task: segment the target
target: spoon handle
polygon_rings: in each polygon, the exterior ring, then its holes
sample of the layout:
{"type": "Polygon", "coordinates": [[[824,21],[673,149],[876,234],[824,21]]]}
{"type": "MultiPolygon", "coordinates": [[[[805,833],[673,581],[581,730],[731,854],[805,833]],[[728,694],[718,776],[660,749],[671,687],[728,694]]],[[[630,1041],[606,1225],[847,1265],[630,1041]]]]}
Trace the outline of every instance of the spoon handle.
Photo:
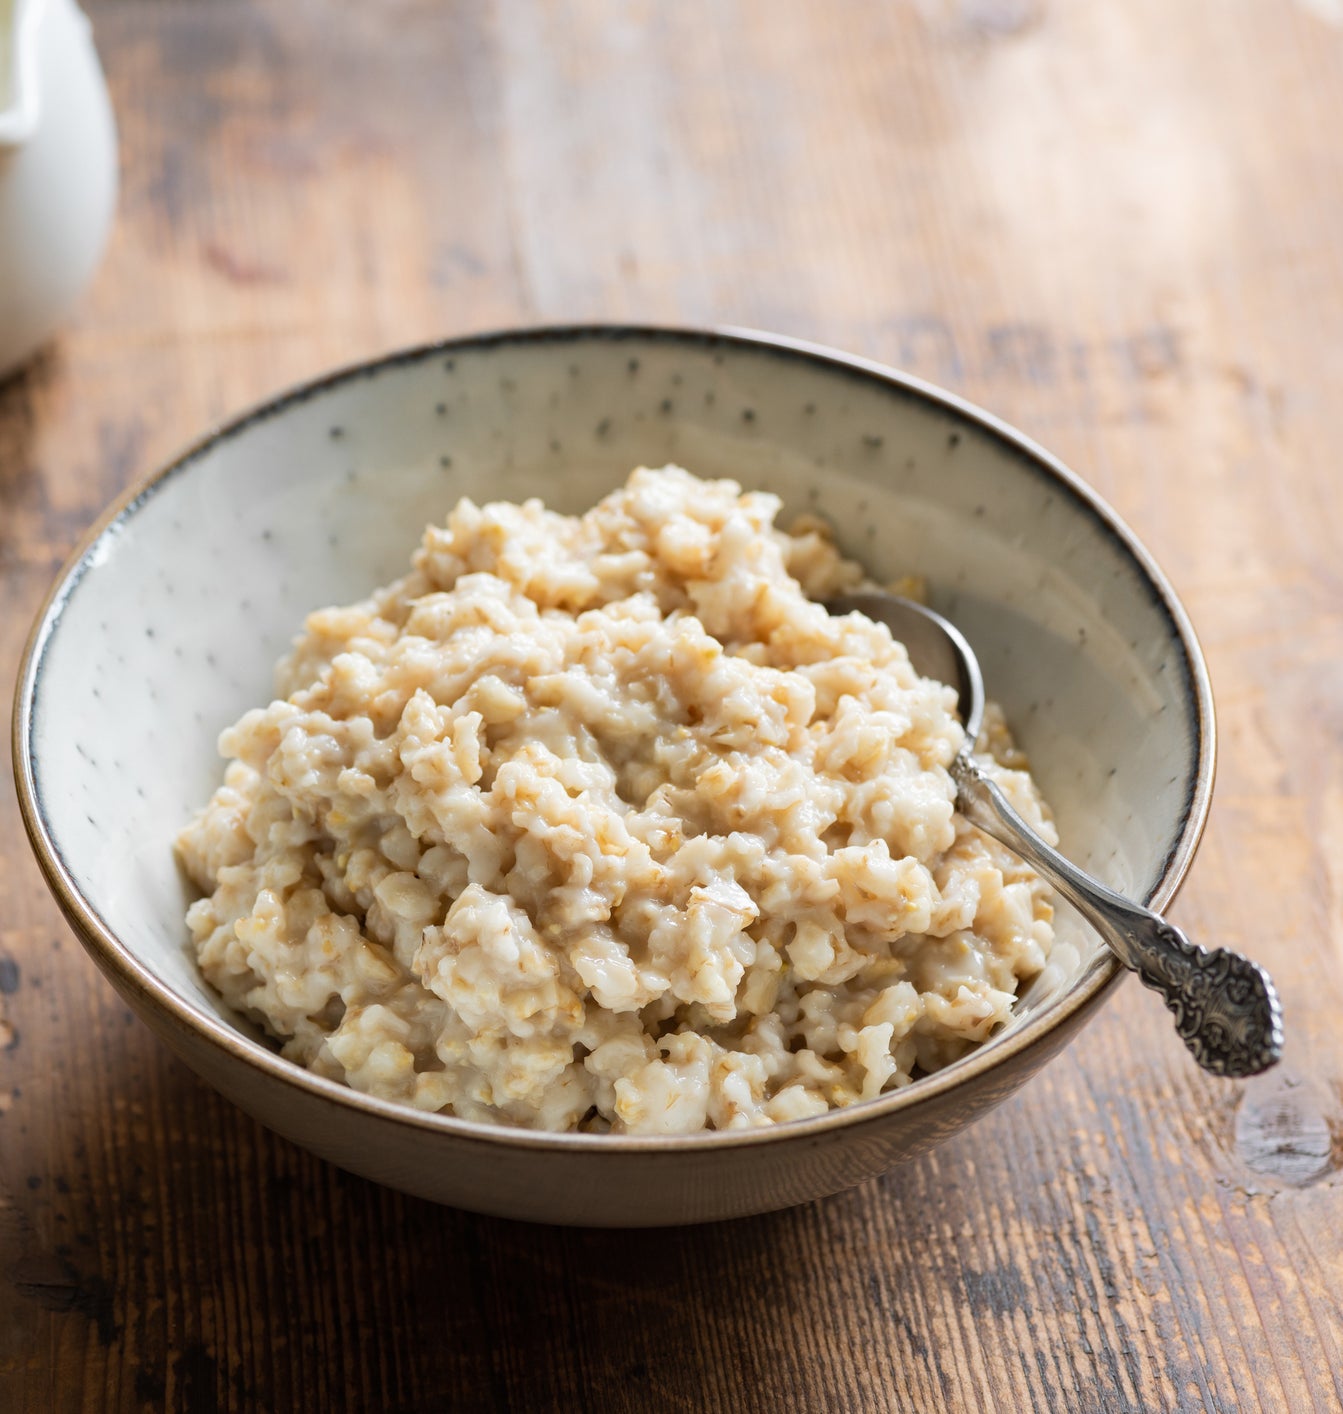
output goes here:
{"type": "Polygon", "coordinates": [[[1031,864],[1098,932],[1122,962],[1162,996],[1175,1017],[1178,1032],[1200,1066],[1219,1076],[1242,1077],[1258,1074],[1278,1061],[1283,1045],[1281,1006],[1267,970],[1236,952],[1220,948],[1211,951],[1189,941],[1181,931],[1155,913],[1122,897],[1072,864],[1036,834],[967,752],[954,760],[950,770],[957,787],[957,806],[968,820],[1031,864]]]}

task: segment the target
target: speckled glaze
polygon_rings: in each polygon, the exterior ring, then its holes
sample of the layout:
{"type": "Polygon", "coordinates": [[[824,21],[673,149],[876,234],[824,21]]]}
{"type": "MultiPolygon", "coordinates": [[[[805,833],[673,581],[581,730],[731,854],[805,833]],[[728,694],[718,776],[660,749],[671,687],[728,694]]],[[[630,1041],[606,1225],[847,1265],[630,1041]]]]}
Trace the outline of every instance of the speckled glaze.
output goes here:
{"type": "Polygon", "coordinates": [[[443,1203],[519,1218],[609,1226],[685,1223],[765,1211],[842,1190],[932,1147],[1009,1095],[1076,1033],[1118,979],[1118,965],[1073,918],[1061,917],[1058,964],[1025,994],[1015,1024],[965,1060],[900,1092],[841,1112],[764,1130],[666,1138],[527,1134],[399,1109],[295,1068],[218,1002],[194,969],[182,917],[190,895],[170,852],[175,832],[218,782],[217,732],[269,694],[273,664],[310,608],[354,599],[401,572],[426,520],[441,520],[455,500],[542,497],[558,510],[581,512],[636,465],[677,461],[703,477],[723,475],[782,495],[788,511],[819,510],[875,575],[924,574],[932,603],[966,631],[1057,815],[1066,851],[1094,875],[1160,908],[1171,900],[1190,863],[1206,816],[1215,761],[1212,704],[1205,666],[1184,612],[1139,542],[1075,476],[1019,434],[949,395],[870,363],[791,341],[748,333],[593,327],[508,332],[409,351],[293,391],[215,432],[112,509],[64,568],[33,630],[16,694],[14,758],[21,805],[36,855],[68,919],[103,971],[152,1028],[207,1081],[270,1127],[348,1169],[443,1203]]]}

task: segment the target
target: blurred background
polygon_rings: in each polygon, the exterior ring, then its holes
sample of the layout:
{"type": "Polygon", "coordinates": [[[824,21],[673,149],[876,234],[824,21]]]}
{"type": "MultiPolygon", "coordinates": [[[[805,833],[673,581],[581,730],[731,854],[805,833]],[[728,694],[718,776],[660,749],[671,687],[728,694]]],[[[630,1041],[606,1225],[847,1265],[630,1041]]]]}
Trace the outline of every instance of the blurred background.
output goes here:
{"type": "Polygon", "coordinates": [[[1214,818],[1176,916],[1193,936],[1242,948],[1270,964],[1288,1002],[1289,1060],[1248,1086],[1223,1085],[1193,1070],[1154,997],[1129,983],[1080,1046],[970,1134],[859,1194],[705,1235],[549,1233],[430,1208],[331,1171],[233,1112],[160,1051],[76,950],[25,853],[13,799],[1,802],[0,949],[32,982],[2,988],[0,1075],[0,1405],[16,1408],[755,1408],[1333,1408],[1343,1356],[1338,1303],[1343,1087],[1335,1028],[1343,997],[1343,637],[1337,551],[1343,354],[1343,5],[1337,0],[880,0],[568,0],[86,0],[120,129],[118,218],[99,274],[60,336],[0,391],[0,651],[10,673],[49,579],[104,504],[218,419],[327,368],[421,340],[518,323],[608,320],[754,325],[892,363],[962,393],[1034,435],[1096,486],[1155,552],[1204,636],[1223,734],[1214,818]]]}

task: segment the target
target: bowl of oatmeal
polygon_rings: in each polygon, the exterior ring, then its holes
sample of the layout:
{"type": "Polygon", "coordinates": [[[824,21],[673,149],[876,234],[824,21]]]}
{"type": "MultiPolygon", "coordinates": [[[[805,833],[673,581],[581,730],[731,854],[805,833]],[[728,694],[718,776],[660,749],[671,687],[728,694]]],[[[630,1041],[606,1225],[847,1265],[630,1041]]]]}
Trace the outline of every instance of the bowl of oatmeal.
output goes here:
{"type": "Polygon", "coordinates": [[[607,1225],[688,1222],[777,1208],[863,1181],[959,1130],[1018,1086],[1074,1035],[1116,982],[1117,965],[1022,863],[959,819],[946,767],[962,741],[954,691],[919,676],[883,625],[826,612],[824,600],[864,582],[912,586],[964,628],[981,657],[995,710],[976,747],[1022,811],[1094,874],[1159,906],[1170,900],[1193,856],[1211,788],[1214,736],[1206,671],[1182,608],[1134,536],[1078,479],[1023,437],[954,398],[873,365],[761,335],[596,327],[488,335],[404,353],[300,388],[213,434],[110,511],[66,567],[35,627],[17,692],[15,763],[25,820],[47,877],[82,940],[125,998],[200,1075],[270,1126],[345,1167],[439,1201],[520,1218],[607,1225]]]}

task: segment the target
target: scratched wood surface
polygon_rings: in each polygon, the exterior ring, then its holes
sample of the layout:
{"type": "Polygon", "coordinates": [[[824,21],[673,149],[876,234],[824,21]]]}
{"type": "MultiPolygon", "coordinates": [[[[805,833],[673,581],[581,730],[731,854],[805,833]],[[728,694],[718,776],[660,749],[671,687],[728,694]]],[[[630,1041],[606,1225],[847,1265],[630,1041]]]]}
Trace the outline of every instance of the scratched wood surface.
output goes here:
{"type": "Polygon", "coordinates": [[[1284,995],[1291,1038],[1283,1066],[1248,1085],[1213,1082],[1188,1062],[1155,998],[1130,983],[1074,1048],[975,1130],[875,1185],[802,1210],[714,1228],[633,1234],[548,1230],[436,1209],[335,1171],[262,1130],[198,1084],[123,1008],[65,929],[27,853],[11,793],[0,798],[0,1410],[875,1409],[1331,1410],[1343,1399],[1343,618],[1339,449],[1343,436],[1343,2],[1308,0],[930,0],[843,5],[817,0],[504,0],[343,5],[336,0],[97,0],[89,5],[119,116],[124,162],[119,225],[104,268],[72,327],[27,373],[0,388],[0,657],[8,681],[41,594],[77,535],[109,498],[215,419],[329,365],[452,331],[587,317],[742,323],[812,338],[895,363],[959,390],[1029,430],[1084,473],[1138,530],[1169,572],[1201,631],[1218,693],[1223,747],[1214,816],[1176,916],[1198,937],[1242,946],[1272,966],[1284,995]]]}

